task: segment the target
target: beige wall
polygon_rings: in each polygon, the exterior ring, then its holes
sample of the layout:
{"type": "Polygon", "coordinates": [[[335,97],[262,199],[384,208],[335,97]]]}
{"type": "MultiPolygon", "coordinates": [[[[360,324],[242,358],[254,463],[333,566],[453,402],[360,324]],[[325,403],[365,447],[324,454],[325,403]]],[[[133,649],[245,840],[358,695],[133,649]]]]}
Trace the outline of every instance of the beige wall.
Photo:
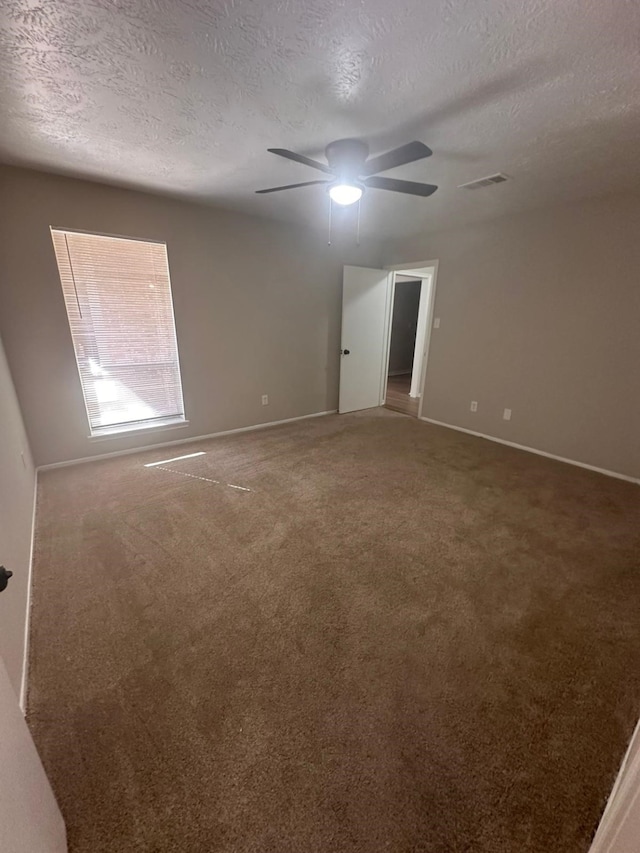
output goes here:
{"type": "Polygon", "coordinates": [[[432,330],[423,416],[637,478],[640,474],[640,196],[630,194],[520,215],[408,240],[387,253],[388,264],[439,259],[435,315],[441,319],[440,328],[432,330]],[[514,412],[510,423],[501,419],[505,406],[514,412]],[[479,401],[476,414],[469,411],[471,400],[479,401]]]}
{"type": "Polygon", "coordinates": [[[344,262],[379,267],[381,259],[375,246],[355,248],[353,236],[340,245],[327,246],[326,237],[264,220],[161,197],[25,170],[0,166],[0,195],[4,212],[0,224],[0,327],[37,465],[45,464],[334,409],[337,408],[342,268],[344,262]],[[49,231],[49,225],[167,241],[188,427],[125,438],[91,441],[49,231]],[[261,406],[261,394],[269,394],[270,405],[261,406]]]}
{"type": "Polygon", "coordinates": [[[0,342],[0,563],[14,573],[5,591],[0,594],[0,657],[4,659],[14,692],[20,696],[23,663],[25,651],[25,624],[27,613],[28,586],[33,510],[35,495],[35,473],[22,419],[1,341],[0,342]]]}
{"type": "MultiPolygon", "coordinates": [[[[0,221],[0,326],[37,464],[44,464],[312,413],[336,408],[338,385],[342,263],[379,266],[383,260],[377,246],[327,246],[324,237],[263,220],[161,197],[0,166],[0,189],[5,213],[0,221]],[[49,235],[50,225],[166,240],[168,244],[188,427],[119,439],[90,440],[66,316],[49,235]],[[270,406],[261,407],[261,394],[269,394],[270,406]]],[[[387,264],[440,259],[435,313],[442,325],[432,334],[425,394],[425,416],[634,477],[640,477],[640,400],[638,395],[640,354],[640,197],[629,194],[531,213],[408,240],[384,254],[387,264]],[[511,422],[501,420],[505,406],[513,410],[511,422]],[[471,399],[479,402],[477,414],[468,411],[471,399]]]]}

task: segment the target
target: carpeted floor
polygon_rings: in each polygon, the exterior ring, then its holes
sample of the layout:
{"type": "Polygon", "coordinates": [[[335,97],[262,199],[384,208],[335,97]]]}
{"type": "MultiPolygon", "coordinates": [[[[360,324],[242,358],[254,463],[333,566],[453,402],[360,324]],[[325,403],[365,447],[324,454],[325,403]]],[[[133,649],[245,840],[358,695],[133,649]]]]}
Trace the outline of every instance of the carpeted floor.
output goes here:
{"type": "Polygon", "coordinates": [[[197,853],[585,853],[640,710],[640,489],[636,486],[381,410],[330,417],[42,473],[40,477],[32,628],[29,721],[67,822],[71,853],[187,851],[197,853]],[[151,469],[142,464],[201,450],[207,454],[151,469]]]}

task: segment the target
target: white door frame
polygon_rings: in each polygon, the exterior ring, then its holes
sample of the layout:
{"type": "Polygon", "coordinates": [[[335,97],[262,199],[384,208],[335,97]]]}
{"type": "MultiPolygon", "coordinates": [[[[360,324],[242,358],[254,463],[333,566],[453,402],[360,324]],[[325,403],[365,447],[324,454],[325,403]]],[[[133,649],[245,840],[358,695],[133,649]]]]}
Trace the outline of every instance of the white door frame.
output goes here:
{"type": "MultiPolygon", "coordinates": [[[[421,293],[413,371],[416,370],[416,355],[420,356],[421,362],[419,369],[419,399],[418,418],[422,418],[422,413],[424,401],[424,390],[433,322],[433,314],[434,310],[439,260],[434,260],[384,266],[384,268],[394,273],[411,276],[422,281],[421,293]],[[426,285],[430,291],[426,300],[423,299],[423,292],[426,285]],[[419,351],[421,336],[424,341],[421,354],[419,351]]],[[[390,277],[389,288],[389,296],[387,300],[386,332],[385,349],[386,353],[383,377],[383,387],[381,391],[381,405],[385,404],[391,337],[391,328],[395,295],[395,274],[390,277]]],[[[414,372],[412,372],[412,389],[416,390],[413,380],[414,372]]]]}

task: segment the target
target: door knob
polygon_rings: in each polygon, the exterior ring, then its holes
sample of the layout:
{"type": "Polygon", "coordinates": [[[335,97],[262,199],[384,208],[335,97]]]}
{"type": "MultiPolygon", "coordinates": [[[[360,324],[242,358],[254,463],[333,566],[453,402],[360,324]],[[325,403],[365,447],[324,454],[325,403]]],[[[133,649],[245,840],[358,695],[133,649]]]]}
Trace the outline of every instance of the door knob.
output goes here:
{"type": "Polygon", "coordinates": [[[4,590],[7,587],[8,581],[12,576],[13,573],[5,568],[4,566],[0,566],[0,592],[4,590]]]}
{"type": "Polygon", "coordinates": [[[345,350],[341,350],[341,354],[346,355],[350,354],[350,350],[348,349],[343,349],[345,350]]]}

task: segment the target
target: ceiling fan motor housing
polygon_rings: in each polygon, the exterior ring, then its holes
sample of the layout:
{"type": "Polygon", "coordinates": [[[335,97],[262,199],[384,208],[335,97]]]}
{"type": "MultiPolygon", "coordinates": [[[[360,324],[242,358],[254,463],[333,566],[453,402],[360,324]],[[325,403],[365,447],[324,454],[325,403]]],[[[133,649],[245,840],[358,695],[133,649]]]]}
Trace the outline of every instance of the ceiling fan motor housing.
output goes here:
{"type": "Polygon", "coordinates": [[[363,171],[364,165],[369,153],[369,146],[360,140],[347,138],[334,141],[326,145],[325,154],[329,166],[339,183],[347,182],[354,183],[363,171]]]}

